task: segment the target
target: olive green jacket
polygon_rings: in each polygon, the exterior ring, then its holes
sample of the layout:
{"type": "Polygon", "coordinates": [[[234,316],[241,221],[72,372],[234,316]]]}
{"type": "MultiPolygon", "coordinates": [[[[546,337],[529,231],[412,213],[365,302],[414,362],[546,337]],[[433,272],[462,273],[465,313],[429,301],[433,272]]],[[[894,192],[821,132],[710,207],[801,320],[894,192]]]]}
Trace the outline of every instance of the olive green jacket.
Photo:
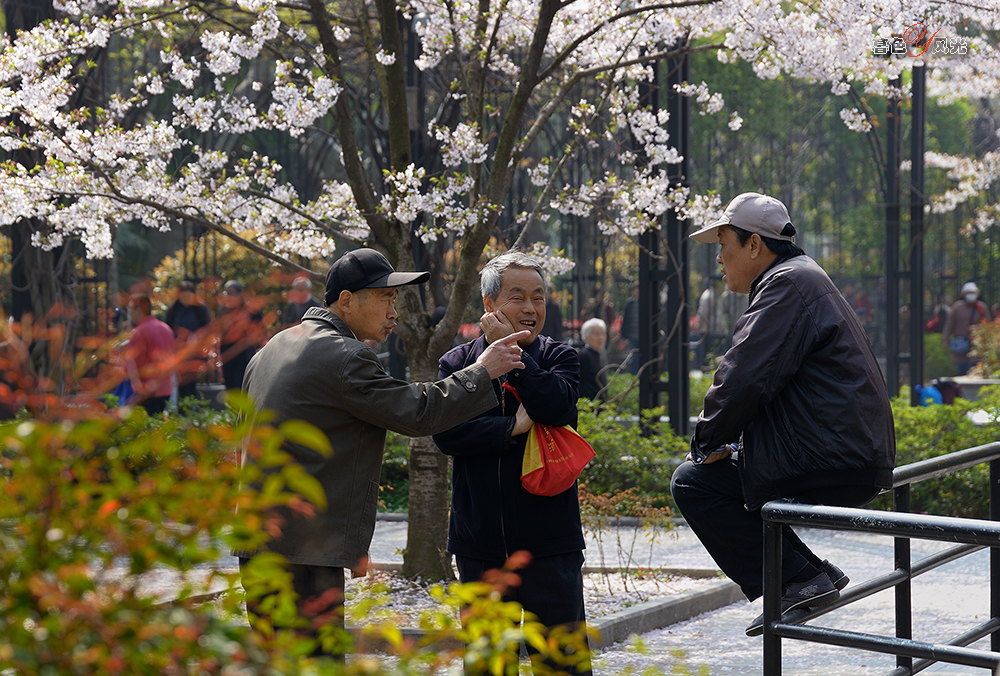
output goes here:
{"type": "Polygon", "coordinates": [[[300,325],[279,332],[251,359],[243,385],[259,409],[277,412],[276,424],[289,419],[302,419],[318,427],[329,439],[334,452],[326,457],[300,445],[287,442],[285,450],[324,486],[328,507],[310,518],[282,509],[281,535],[269,544],[268,550],[282,554],[290,563],[336,567],[353,567],[367,554],[374,531],[382,457],[387,429],[409,436],[430,436],[498,406],[487,370],[477,363],[435,383],[408,383],[388,376],[373,350],[357,339],[344,321],[324,308],[309,308],[300,325]]]}

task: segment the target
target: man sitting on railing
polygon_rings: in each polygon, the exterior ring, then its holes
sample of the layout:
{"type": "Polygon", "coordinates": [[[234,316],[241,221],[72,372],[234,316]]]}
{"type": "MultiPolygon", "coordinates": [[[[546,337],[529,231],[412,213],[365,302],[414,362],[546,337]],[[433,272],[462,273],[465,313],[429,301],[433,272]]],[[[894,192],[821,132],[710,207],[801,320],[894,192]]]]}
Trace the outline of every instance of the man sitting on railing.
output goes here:
{"type": "MultiPolygon", "coordinates": [[[[773,197],[746,192],[732,200],[721,219],[690,235],[699,242],[719,242],[723,279],[733,293],[750,293],[749,307],[737,322],[732,344],[720,364],[698,420],[687,461],[673,473],[671,491],[681,512],[721,569],[737,583],[750,601],[761,596],[763,587],[763,524],[759,508],[772,499],[793,498],[806,503],[858,507],[892,484],[895,444],[892,414],[883,377],[857,315],[821,267],[792,242],[795,232],[783,203],[773,197]]],[[[782,612],[834,603],[849,580],[842,570],[813,553],[790,529],[786,527],[782,555],[782,612]]],[[[747,627],[747,635],[759,635],[764,630],[762,614],[747,627]]]]}

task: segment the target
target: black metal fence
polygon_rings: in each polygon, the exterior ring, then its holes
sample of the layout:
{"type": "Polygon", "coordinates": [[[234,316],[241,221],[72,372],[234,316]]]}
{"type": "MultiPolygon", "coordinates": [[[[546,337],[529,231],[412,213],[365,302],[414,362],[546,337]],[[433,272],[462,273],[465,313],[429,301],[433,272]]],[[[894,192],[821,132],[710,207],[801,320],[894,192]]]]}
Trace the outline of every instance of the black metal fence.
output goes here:
{"type": "Polygon", "coordinates": [[[787,638],[897,655],[897,667],[885,676],[904,676],[917,673],[939,661],[997,670],[1000,665],[1000,486],[1000,441],[896,468],[894,472],[894,512],[799,504],[783,501],[768,502],[762,510],[765,527],[765,553],[763,663],[763,676],[781,676],[781,638],[787,638]],[[819,608],[794,611],[781,615],[781,549],[782,531],[786,524],[803,527],[862,532],[895,537],[894,571],[845,590],[835,603],[819,608]],[[912,633],[911,581],[919,575],[990,546],[990,618],[943,644],[914,640],[912,633]],[[960,518],[909,513],[910,486],[915,483],[968,468],[986,462],[990,463],[989,494],[990,520],[960,518]],[[887,636],[861,633],[803,624],[808,621],[890,587],[895,589],[895,636],[887,636]],[[948,541],[959,545],[914,562],[910,559],[910,539],[948,541]],[[986,636],[991,636],[991,651],[966,647],[986,636]]]}

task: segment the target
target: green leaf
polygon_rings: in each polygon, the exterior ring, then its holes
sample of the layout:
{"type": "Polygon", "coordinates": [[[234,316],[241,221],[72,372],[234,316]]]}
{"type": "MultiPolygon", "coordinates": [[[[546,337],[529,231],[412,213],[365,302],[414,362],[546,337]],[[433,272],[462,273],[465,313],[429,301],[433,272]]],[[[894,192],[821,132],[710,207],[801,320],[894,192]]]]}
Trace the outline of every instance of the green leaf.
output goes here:
{"type": "Polygon", "coordinates": [[[302,420],[289,420],[279,425],[279,430],[288,440],[316,451],[326,456],[334,452],[327,436],[315,426],[302,420]]]}
{"type": "Polygon", "coordinates": [[[226,393],[225,400],[226,405],[236,411],[238,415],[252,418],[256,412],[256,407],[250,395],[244,391],[240,390],[231,390],[226,393]]]}
{"type": "Polygon", "coordinates": [[[280,473],[288,488],[301,495],[318,507],[324,510],[327,506],[326,495],[320,482],[306,471],[302,466],[295,463],[291,463],[282,468],[280,473]]]}

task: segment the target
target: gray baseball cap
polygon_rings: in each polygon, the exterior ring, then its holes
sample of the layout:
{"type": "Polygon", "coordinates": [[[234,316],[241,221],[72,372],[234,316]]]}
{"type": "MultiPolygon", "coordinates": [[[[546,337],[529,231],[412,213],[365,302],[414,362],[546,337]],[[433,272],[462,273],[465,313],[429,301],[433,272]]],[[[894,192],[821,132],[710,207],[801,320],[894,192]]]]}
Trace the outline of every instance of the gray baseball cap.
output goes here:
{"type": "Polygon", "coordinates": [[[690,238],[703,243],[718,243],[718,229],[724,225],[731,225],[763,237],[793,242],[795,237],[781,234],[786,225],[791,222],[785,204],[775,198],[755,192],[748,192],[739,195],[730,202],[721,218],[691,234],[690,238]]]}

